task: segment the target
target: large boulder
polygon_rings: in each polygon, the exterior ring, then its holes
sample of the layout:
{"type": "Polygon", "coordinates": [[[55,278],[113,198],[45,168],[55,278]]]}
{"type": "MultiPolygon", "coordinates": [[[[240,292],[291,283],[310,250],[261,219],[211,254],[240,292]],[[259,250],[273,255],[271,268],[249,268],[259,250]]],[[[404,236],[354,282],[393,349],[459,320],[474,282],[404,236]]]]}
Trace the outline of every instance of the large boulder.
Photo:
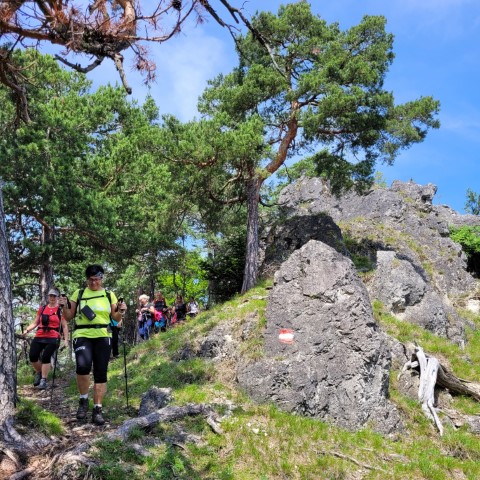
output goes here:
{"type": "Polygon", "coordinates": [[[418,325],[438,335],[445,336],[463,345],[464,329],[462,321],[454,309],[432,286],[423,270],[415,266],[408,258],[404,258],[393,251],[378,251],[376,270],[368,282],[367,286],[370,297],[381,301],[385,308],[398,318],[418,325]]]}
{"type": "Polygon", "coordinates": [[[265,357],[259,361],[240,365],[237,374],[238,382],[255,400],[275,403],[284,410],[327,420],[348,429],[357,429],[367,425],[387,434],[401,426],[398,412],[388,400],[389,374],[391,357],[386,337],[378,328],[373,316],[368,294],[351,261],[346,257],[322,242],[311,240],[291,255],[275,274],[275,281],[268,300],[265,339],[265,357]],[[294,342],[281,343],[285,336],[283,330],[289,330],[294,342]]]}

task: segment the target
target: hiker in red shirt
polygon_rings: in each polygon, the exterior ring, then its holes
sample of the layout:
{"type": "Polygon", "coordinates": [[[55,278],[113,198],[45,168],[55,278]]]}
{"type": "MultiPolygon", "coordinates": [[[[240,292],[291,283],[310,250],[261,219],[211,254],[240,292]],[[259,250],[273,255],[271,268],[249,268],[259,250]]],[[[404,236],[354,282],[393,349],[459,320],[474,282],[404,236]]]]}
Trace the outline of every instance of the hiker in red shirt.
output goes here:
{"type": "Polygon", "coordinates": [[[59,306],[58,302],[59,294],[58,290],[51,288],[48,293],[48,304],[39,307],[34,321],[25,330],[24,336],[32,330],[37,329],[36,335],[31,344],[29,355],[30,361],[35,371],[34,381],[33,385],[38,388],[43,390],[47,388],[47,377],[51,367],[51,360],[52,356],[59,346],[62,335],[66,346],[68,346],[68,326],[59,306]]]}

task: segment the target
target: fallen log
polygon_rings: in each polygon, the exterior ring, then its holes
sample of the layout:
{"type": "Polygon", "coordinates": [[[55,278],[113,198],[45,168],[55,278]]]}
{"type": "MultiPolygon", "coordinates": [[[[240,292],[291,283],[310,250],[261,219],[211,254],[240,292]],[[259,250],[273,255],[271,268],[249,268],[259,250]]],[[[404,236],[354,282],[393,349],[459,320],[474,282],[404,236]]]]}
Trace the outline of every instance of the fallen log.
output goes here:
{"type": "Polygon", "coordinates": [[[208,405],[202,404],[188,404],[183,406],[169,406],[165,407],[143,416],[127,420],[117,429],[107,435],[107,439],[112,440],[126,440],[131,430],[136,427],[147,429],[161,422],[169,422],[177,420],[187,416],[198,415],[206,415],[210,422],[213,421],[214,410],[208,405]]]}

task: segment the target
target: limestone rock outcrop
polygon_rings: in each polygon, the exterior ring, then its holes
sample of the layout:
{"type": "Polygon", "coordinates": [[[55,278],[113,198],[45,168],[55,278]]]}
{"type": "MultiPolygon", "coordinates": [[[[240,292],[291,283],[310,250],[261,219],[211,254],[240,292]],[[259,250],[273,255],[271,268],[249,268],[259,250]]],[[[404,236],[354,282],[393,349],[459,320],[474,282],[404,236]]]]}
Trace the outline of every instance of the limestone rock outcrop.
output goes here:
{"type": "MultiPolygon", "coordinates": [[[[412,321],[438,334],[445,336],[459,344],[463,344],[465,320],[458,316],[455,308],[457,300],[474,297],[478,281],[468,270],[466,257],[460,245],[449,238],[449,226],[480,225],[480,218],[472,215],[461,215],[446,206],[435,206],[432,201],[436,192],[435,184],[419,185],[413,182],[394,182],[390,188],[375,188],[363,195],[351,192],[339,198],[332,195],[326,182],[319,178],[304,178],[284,188],[278,201],[282,206],[282,226],[291,219],[306,219],[320,215],[329,216],[340,228],[343,241],[351,255],[360,255],[369,259],[372,266],[370,276],[366,283],[372,301],[378,299],[384,303],[391,313],[408,321],[412,321]]],[[[269,252],[272,247],[267,238],[275,236],[275,230],[283,227],[270,226],[266,238],[263,271],[268,271],[269,252]]],[[[291,244],[300,247],[303,243],[296,238],[290,238],[291,244]]]]}
{"type": "Polygon", "coordinates": [[[345,428],[354,429],[369,425],[377,430],[388,433],[400,427],[399,413],[388,400],[389,371],[391,358],[385,335],[380,332],[374,319],[367,290],[359,278],[352,262],[348,258],[322,242],[311,240],[289,257],[275,274],[275,283],[268,300],[265,340],[265,357],[259,361],[246,363],[238,369],[237,378],[242,387],[257,401],[271,401],[288,411],[327,420],[345,428]],[[294,340],[290,343],[282,343],[281,330],[287,330],[294,340]]]}

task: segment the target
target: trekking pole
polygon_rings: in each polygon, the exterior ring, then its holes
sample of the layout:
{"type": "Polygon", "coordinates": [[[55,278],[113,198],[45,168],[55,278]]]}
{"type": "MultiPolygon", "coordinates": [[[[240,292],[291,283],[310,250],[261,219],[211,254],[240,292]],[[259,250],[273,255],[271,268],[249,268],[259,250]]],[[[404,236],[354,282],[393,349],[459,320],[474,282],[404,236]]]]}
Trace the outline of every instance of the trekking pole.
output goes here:
{"type": "Polygon", "coordinates": [[[57,349],[55,351],[53,374],[52,378],[51,393],[50,404],[52,404],[53,400],[53,393],[55,378],[57,364],[58,358],[59,349],[60,343],[60,338],[57,345],[57,349]]]}
{"type": "MultiPolygon", "coordinates": [[[[124,367],[125,386],[125,390],[127,409],[129,408],[128,386],[127,361],[126,363],[126,349],[125,334],[126,328],[125,330],[125,325],[123,325],[122,340],[123,345],[124,367]]],[[[123,324],[125,312],[121,309],[122,320],[122,324],[123,324]]],[[[123,298],[119,298],[118,303],[123,303],[123,298]]],[[[118,309],[118,304],[117,305],[117,311],[118,309]]]]}
{"type": "MultiPolygon", "coordinates": [[[[58,355],[61,350],[65,347],[60,348],[61,338],[63,331],[61,320],[63,316],[63,306],[60,306],[60,319],[59,317],[60,323],[59,332],[58,332],[60,336],[58,339],[57,348],[54,353],[55,357],[54,358],[54,365],[52,378],[51,395],[50,402],[52,405],[53,399],[53,393],[55,378],[56,370],[58,359],[58,355]]],[[[68,308],[72,308],[70,302],[65,294],[60,294],[61,297],[67,298],[67,300],[66,300],[68,308]]]]}
{"type": "Polygon", "coordinates": [[[129,407],[128,384],[127,366],[126,361],[126,352],[125,329],[122,334],[123,351],[124,355],[124,368],[125,386],[125,390],[126,398],[127,410],[129,407]]]}

